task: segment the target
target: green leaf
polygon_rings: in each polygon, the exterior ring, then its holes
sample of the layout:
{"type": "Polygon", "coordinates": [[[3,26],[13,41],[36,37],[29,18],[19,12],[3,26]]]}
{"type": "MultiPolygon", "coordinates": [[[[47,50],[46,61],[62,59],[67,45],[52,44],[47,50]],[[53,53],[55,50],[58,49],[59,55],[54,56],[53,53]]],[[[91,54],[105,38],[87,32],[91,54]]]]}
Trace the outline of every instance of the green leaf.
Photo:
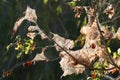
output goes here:
{"type": "Polygon", "coordinates": [[[11,45],[9,45],[6,47],[7,51],[10,49],[11,45]]]}
{"type": "Polygon", "coordinates": [[[29,44],[33,44],[35,42],[31,39],[29,39],[28,42],[29,44]]]}
{"type": "Polygon", "coordinates": [[[96,78],[93,80],[100,80],[100,78],[96,78]]]}
{"type": "Polygon", "coordinates": [[[108,53],[111,53],[111,51],[110,47],[107,47],[108,53]]]}
{"type": "Polygon", "coordinates": [[[96,71],[98,76],[100,77],[103,71],[104,70],[98,70],[96,71]]]}
{"type": "Polygon", "coordinates": [[[25,54],[29,54],[28,53],[30,49],[30,45],[29,44],[26,48],[25,46],[25,54]]]}
{"type": "Polygon", "coordinates": [[[48,0],[43,0],[43,3],[46,4],[48,3],[48,0]]]}
{"type": "Polygon", "coordinates": [[[115,32],[115,28],[113,26],[111,30],[113,33],[115,32]]]}
{"type": "Polygon", "coordinates": [[[18,52],[17,59],[21,57],[22,53],[21,51],[19,54],[18,52]]]}
{"type": "Polygon", "coordinates": [[[83,22],[82,25],[83,26],[87,24],[87,18],[85,17],[83,22]]]}
{"type": "Polygon", "coordinates": [[[98,62],[95,62],[93,66],[94,68],[98,68],[99,66],[98,62]]]}
{"type": "Polygon", "coordinates": [[[19,34],[17,37],[16,35],[16,40],[21,41],[21,36],[19,34]]]}
{"type": "Polygon", "coordinates": [[[18,44],[16,48],[15,46],[15,50],[18,50],[23,48],[23,46],[24,45],[20,44],[19,45],[18,44]]]}
{"type": "Polygon", "coordinates": [[[59,6],[56,8],[57,14],[58,15],[62,13],[62,8],[63,7],[59,6]]]}
{"type": "Polygon", "coordinates": [[[72,1],[67,3],[69,4],[68,5],[72,7],[75,7],[76,6],[76,2],[72,1]]]}
{"type": "Polygon", "coordinates": [[[113,56],[114,59],[117,58],[117,53],[115,52],[114,51],[113,56]]]}

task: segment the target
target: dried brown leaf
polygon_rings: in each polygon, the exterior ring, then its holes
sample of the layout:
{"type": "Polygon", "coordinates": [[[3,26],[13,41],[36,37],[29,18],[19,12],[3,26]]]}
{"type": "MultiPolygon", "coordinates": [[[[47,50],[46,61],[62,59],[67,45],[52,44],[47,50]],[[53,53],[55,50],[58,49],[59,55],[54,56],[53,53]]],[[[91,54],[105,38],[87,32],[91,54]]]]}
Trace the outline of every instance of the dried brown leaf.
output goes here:
{"type": "Polygon", "coordinates": [[[104,11],[104,13],[108,14],[108,16],[110,19],[114,16],[115,12],[112,4],[111,4],[108,6],[107,7],[104,11]]]}

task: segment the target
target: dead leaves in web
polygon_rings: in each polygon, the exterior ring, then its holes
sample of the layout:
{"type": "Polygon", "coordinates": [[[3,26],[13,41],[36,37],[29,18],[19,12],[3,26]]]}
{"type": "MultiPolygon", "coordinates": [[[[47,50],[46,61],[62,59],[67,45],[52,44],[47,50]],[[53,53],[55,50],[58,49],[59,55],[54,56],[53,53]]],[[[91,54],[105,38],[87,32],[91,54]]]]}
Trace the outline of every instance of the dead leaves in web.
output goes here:
{"type": "Polygon", "coordinates": [[[35,35],[40,35],[41,37],[41,39],[46,39],[47,37],[45,33],[41,30],[37,24],[35,25],[37,26],[29,26],[28,29],[27,37],[31,38],[32,39],[33,39],[37,36],[35,35]]]}
{"type": "Polygon", "coordinates": [[[28,37],[32,39],[34,39],[35,38],[37,34],[33,32],[29,32],[27,33],[27,37],[28,37]]]}
{"type": "MultiPolygon", "coordinates": [[[[51,33],[54,36],[50,39],[54,40],[55,44],[54,42],[55,45],[54,45],[57,51],[61,51],[60,54],[61,59],[60,64],[61,67],[64,72],[62,76],[64,76],[74,74],[78,74],[83,73],[86,67],[90,67],[93,66],[94,62],[96,59],[97,58],[101,58],[106,59],[106,51],[104,47],[98,44],[99,41],[101,41],[101,36],[99,31],[98,30],[97,19],[95,18],[98,18],[94,16],[95,10],[93,9],[87,9],[87,7],[85,7],[86,13],[91,12],[88,16],[88,24],[81,29],[80,32],[86,36],[86,40],[83,48],[79,50],[74,51],[70,50],[70,49],[74,47],[74,41],[69,39],[64,38],[57,34],[51,33]],[[65,49],[66,51],[62,50],[65,49]],[[72,58],[73,56],[74,58],[74,59],[72,58]],[[67,51],[68,53],[65,52],[67,51]],[[64,49],[61,49],[62,48],[64,49]]],[[[34,39],[36,35],[41,35],[41,39],[44,39],[49,38],[40,28],[37,24],[36,22],[37,18],[35,10],[30,8],[28,5],[27,8],[25,12],[25,16],[21,18],[17,21],[16,22],[14,26],[13,31],[16,32],[23,20],[27,19],[27,20],[35,23],[37,25],[33,26],[29,26],[27,36],[28,37],[32,39],[34,39]]],[[[44,51],[46,50],[46,46],[45,48],[43,48],[41,53],[36,55],[33,60],[34,61],[49,61],[47,57],[46,58],[44,51]]],[[[114,10],[112,6],[110,4],[109,8],[106,8],[105,13],[107,13],[109,16],[109,18],[112,18],[114,14],[114,10]]],[[[102,33],[105,38],[109,38],[111,35],[111,33],[104,27],[99,26],[101,27],[102,33]]],[[[80,17],[81,12],[80,11],[81,8],[77,6],[75,12],[77,11],[79,13],[75,15],[77,16],[75,17],[80,17]]],[[[120,30],[119,29],[117,33],[116,34],[119,40],[119,36],[120,30]]],[[[28,66],[30,66],[26,64],[28,63],[25,64],[28,66]]],[[[119,61],[118,59],[117,61],[119,61]]]]}
{"type": "Polygon", "coordinates": [[[26,19],[32,22],[36,22],[37,18],[36,12],[35,9],[33,9],[28,6],[27,7],[27,8],[25,12],[25,17],[24,15],[25,19],[26,19]]]}
{"type": "Polygon", "coordinates": [[[112,4],[111,4],[108,6],[107,7],[104,11],[104,13],[106,13],[110,19],[114,16],[115,12],[112,4]]]}
{"type": "Polygon", "coordinates": [[[55,45],[55,49],[56,47],[57,51],[60,51],[62,49],[59,47],[60,45],[61,47],[65,49],[69,49],[68,50],[73,48],[74,46],[74,41],[69,39],[67,39],[63,37],[62,37],[57,34],[51,33],[53,34],[53,38],[52,38],[57,44],[56,43],[55,45]],[[58,45],[59,43],[59,46],[58,47],[57,43],[58,45]]]}
{"type": "Polygon", "coordinates": [[[38,53],[38,55],[37,53],[34,59],[32,60],[37,61],[44,61],[48,59],[45,57],[44,52],[39,53],[41,54],[38,53]]]}
{"type": "Polygon", "coordinates": [[[48,61],[48,59],[45,55],[44,51],[45,51],[47,47],[43,48],[41,53],[40,54],[36,54],[36,55],[33,60],[34,61],[48,61]]]}
{"type": "Polygon", "coordinates": [[[14,35],[17,31],[22,22],[26,19],[29,21],[34,22],[36,22],[37,18],[36,11],[28,6],[27,7],[27,8],[25,12],[24,11],[25,15],[25,16],[22,17],[15,22],[13,29],[13,33],[14,35]]]}
{"type": "Polygon", "coordinates": [[[61,52],[60,53],[61,59],[60,63],[61,67],[64,72],[62,76],[64,76],[69,75],[75,73],[73,74],[78,74],[83,73],[83,72],[87,66],[88,68],[93,66],[95,60],[99,58],[99,57],[104,58],[105,58],[105,52],[104,54],[105,50],[104,49],[95,44],[94,43],[95,48],[89,47],[90,48],[83,47],[82,49],[74,51],[68,50],[66,51],[70,54],[69,56],[67,53],[63,51],[61,52]],[[74,58],[76,59],[74,59],[70,56],[71,54],[74,58]]]}
{"type": "MultiPolygon", "coordinates": [[[[82,27],[80,31],[81,33],[86,35],[86,39],[87,41],[91,40],[95,40],[99,41],[101,37],[100,32],[98,30],[96,22],[93,22],[92,26],[91,24],[91,28],[89,25],[85,26],[82,27]]],[[[100,26],[100,28],[102,32],[103,37],[106,39],[111,39],[115,37],[113,36],[114,34],[105,27],[104,26],[100,26]]],[[[117,33],[116,35],[117,37],[119,33],[117,33]]]]}
{"type": "Polygon", "coordinates": [[[76,63],[69,55],[64,52],[61,52],[60,55],[62,59],[61,59],[60,63],[61,67],[64,72],[62,76],[61,77],[68,75],[70,75],[74,73],[76,74],[83,73],[83,72],[85,69],[85,67],[83,65],[79,64],[76,63]]]}
{"type": "MultiPolygon", "coordinates": [[[[101,63],[103,62],[99,61],[100,59],[105,60],[107,59],[109,62],[109,59],[106,54],[107,50],[106,50],[105,46],[97,44],[101,41],[101,36],[99,31],[98,28],[97,19],[96,21],[97,16],[93,21],[92,24],[88,24],[90,23],[89,21],[91,20],[89,20],[87,25],[83,27],[82,28],[80,31],[82,34],[86,35],[86,40],[83,48],[79,50],[75,51],[67,50],[67,51],[70,55],[67,54],[67,53],[63,51],[60,53],[61,59],[60,64],[63,71],[64,71],[63,76],[69,75],[75,73],[73,74],[78,74],[83,72],[84,71],[86,67],[92,67],[94,63],[94,60],[95,62],[97,58],[100,63],[101,63]],[[73,58],[70,56],[71,54],[75,59],[71,59],[73,58]],[[77,67],[78,66],[80,67],[77,67]]],[[[106,28],[100,25],[100,28],[104,37],[107,39],[111,36],[111,32],[106,28]]],[[[88,18],[92,18],[90,17],[94,15],[88,15],[88,18]]]]}
{"type": "Polygon", "coordinates": [[[80,18],[83,8],[80,6],[75,6],[74,9],[75,14],[75,18],[80,18]]]}
{"type": "Polygon", "coordinates": [[[13,29],[13,33],[14,35],[17,31],[20,25],[23,21],[25,18],[23,17],[21,18],[17,21],[15,23],[13,29]]]}

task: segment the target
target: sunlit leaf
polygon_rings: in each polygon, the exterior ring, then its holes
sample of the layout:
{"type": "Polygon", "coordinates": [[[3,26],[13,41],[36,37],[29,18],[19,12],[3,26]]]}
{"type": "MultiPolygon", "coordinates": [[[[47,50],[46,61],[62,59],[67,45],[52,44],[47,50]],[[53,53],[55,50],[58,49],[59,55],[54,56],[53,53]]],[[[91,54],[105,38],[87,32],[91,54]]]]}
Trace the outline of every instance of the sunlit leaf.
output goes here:
{"type": "Polygon", "coordinates": [[[117,53],[115,51],[113,54],[113,58],[116,59],[117,57],[117,53]]]}
{"type": "Polygon", "coordinates": [[[19,35],[17,35],[16,38],[17,41],[21,41],[21,36],[19,35]]]}
{"type": "Polygon", "coordinates": [[[107,47],[108,52],[111,53],[111,51],[110,47],[107,47]]]}
{"type": "Polygon", "coordinates": [[[28,53],[30,49],[30,45],[28,45],[25,49],[25,54],[29,54],[28,53]]]}
{"type": "Polygon", "coordinates": [[[23,45],[22,44],[18,44],[16,48],[15,46],[15,50],[19,50],[23,48],[23,45]]]}
{"type": "Polygon", "coordinates": [[[72,7],[74,7],[76,4],[76,2],[72,1],[67,3],[69,4],[68,5],[72,7]]]}
{"type": "Polygon", "coordinates": [[[62,13],[62,7],[60,6],[58,6],[56,10],[58,15],[62,13]]]}
{"type": "Polygon", "coordinates": [[[7,51],[10,49],[11,45],[9,45],[6,47],[7,51]]]}
{"type": "Polygon", "coordinates": [[[97,62],[95,62],[93,66],[94,68],[98,68],[99,67],[99,63],[97,62]]]}
{"type": "Polygon", "coordinates": [[[30,44],[33,44],[35,42],[31,39],[29,39],[30,44]]]}
{"type": "Polygon", "coordinates": [[[87,18],[84,18],[83,25],[82,23],[83,26],[87,24],[87,18]]]}
{"type": "Polygon", "coordinates": [[[17,58],[20,58],[23,53],[21,51],[19,54],[18,52],[17,58]]]}
{"type": "Polygon", "coordinates": [[[46,4],[48,3],[48,0],[43,0],[43,3],[46,4]]]}

